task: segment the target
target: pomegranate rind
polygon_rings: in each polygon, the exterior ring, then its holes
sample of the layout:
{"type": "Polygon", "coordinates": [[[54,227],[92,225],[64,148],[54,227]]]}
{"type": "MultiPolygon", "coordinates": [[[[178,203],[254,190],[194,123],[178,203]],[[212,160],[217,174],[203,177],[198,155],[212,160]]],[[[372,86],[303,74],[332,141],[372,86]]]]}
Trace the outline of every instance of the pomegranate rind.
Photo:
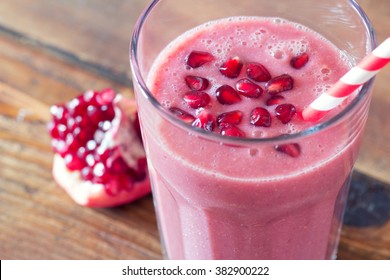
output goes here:
{"type": "Polygon", "coordinates": [[[82,180],[81,176],[79,171],[72,171],[68,170],[63,159],[60,155],[56,154],[53,161],[53,176],[59,186],[63,188],[70,197],[79,205],[95,208],[102,208],[119,206],[136,200],[150,194],[151,190],[148,172],[146,175],[144,181],[134,182],[133,188],[129,191],[123,190],[118,194],[114,196],[108,195],[102,184],[95,184],[89,181],[82,180]]]}

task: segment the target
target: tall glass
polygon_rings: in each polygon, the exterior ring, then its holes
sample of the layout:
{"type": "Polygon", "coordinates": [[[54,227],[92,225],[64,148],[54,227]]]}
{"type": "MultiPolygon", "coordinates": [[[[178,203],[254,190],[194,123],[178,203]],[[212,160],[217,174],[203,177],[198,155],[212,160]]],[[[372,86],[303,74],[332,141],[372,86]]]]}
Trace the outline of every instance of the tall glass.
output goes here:
{"type": "Polygon", "coordinates": [[[373,80],[368,81],[353,101],[342,111],[331,119],[298,133],[270,138],[231,138],[201,131],[185,124],[170,113],[154,98],[146,83],[152,64],[160,52],[173,40],[186,31],[208,21],[234,16],[280,17],[306,26],[323,35],[348,56],[353,66],[375,47],[375,38],[371,24],[362,10],[355,1],[339,0],[318,1],[306,0],[224,0],[154,0],[141,16],[135,28],[131,44],[131,66],[143,137],[150,173],[154,200],[165,258],[174,259],[335,259],[340,231],[353,166],[357,157],[369,106],[373,80]],[[303,154],[295,166],[285,167],[281,158],[272,158],[268,152],[285,143],[298,143],[303,149],[309,145],[318,145],[308,153],[303,154]],[[267,168],[256,170],[251,165],[259,156],[268,163],[267,168]]]}

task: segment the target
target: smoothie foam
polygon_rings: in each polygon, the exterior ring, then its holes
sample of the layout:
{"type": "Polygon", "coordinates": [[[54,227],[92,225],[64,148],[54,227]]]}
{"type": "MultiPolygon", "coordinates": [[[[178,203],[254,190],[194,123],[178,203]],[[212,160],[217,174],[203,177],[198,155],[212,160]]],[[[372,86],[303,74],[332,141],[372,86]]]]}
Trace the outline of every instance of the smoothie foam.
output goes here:
{"type": "MultiPolygon", "coordinates": [[[[328,248],[328,240],[334,238],[334,230],[340,222],[341,210],[334,206],[345,198],[351,168],[356,159],[363,121],[357,123],[355,133],[351,133],[351,127],[341,125],[336,129],[329,129],[300,141],[300,156],[295,158],[275,150],[274,145],[254,142],[245,146],[227,145],[217,141],[212,141],[163,120],[158,121],[158,131],[149,126],[153,121],[144,116],[143,127],[144,138],[149,139],[146,144],[158,219],[167,256],[173,259],[319,259],[332,257],[334,247],[328,248]]],[[[151,69],[147,84],[156,98],[165,108],[178,107],[195,116],[202,110],[207,110],[215,116],[227,111],[238,110],[245,112],[240,127],[247,137],[262,138],[294,133],[309,128],[311,124],[302,121],[296,116],[287,124],[283,124],[273,116],[271,127],[255,127],[249,123],[249,114],[254,107],[266,107],[271,113],[276,106],[266,106],[267,92],[257,99],[243,97],[241,102],[231,105],[221,105],[215,98],[215,89],[224,84],[234,86],[238,79],[245,77],[244,70],[236,80],[225,77],[219,72],[219,66],[227,59],[237,56],[244,62],[258,62],[266,66],[272,77],[287,73],[294,77],[294,89],[281,93],[285,98],[284,103],[293,103],[300,111],[331,85],[350,68],[346,57],[323,37],[304,27],[278,18],[251,18],[242,17],[225,19],[208,23],[185,33],[163,50],[151,69]],[[205,90],[212,98],[211,104],[203,109],[191,109],[182,99],[182,95],[189,90],[184,81],[186,74],[207,77],[212,85],[205,90]],[[189,53],[195,50],[209,52],[216,58],[207,65],[194,69],[189,68],[184,62],[189,53]],[[306,51],[311,58],[303,69],[293,69],[288,62],[292,57],[306,51]]]]}

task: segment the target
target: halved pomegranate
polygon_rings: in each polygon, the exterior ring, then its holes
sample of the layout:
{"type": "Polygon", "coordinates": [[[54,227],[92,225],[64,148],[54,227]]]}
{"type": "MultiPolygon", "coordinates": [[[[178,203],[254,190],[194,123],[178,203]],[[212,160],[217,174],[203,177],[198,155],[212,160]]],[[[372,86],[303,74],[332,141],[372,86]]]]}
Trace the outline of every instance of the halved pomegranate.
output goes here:
{"type": "Polygon", "coordinates": [[[120,95],[116,95],[113,90],[109,89],[100,92],[88,91],[65,104],[52,106],[51,111],[53,119],[48,125],[54,151],[53,175],[58,184],[79,204],[90,207],[111,207],[130,202],[150,193],[150,185],[145,154],[141,140],[135,102],[120,95]]]}

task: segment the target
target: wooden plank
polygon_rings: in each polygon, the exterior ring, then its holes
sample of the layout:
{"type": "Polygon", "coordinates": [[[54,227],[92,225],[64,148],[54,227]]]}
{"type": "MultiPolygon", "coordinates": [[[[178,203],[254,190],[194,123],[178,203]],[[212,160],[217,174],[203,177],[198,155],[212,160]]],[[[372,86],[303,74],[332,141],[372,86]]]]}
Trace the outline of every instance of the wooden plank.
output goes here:
{"type": "Polygon", "coordinates": [[[67,100],[87,88],[113,87],[130,96],[133,94],[127,87],[86,71],[25,45],[0,36],[0,60],[3,66],[0,75],[0,147],[0,259],[140,259],[161,258],[161,253],[152,200],[150,196],[132,204],[112,209],[93,210],[76,205],[54,181],[51,174],[52,155],[49,137],[46,130],[46,124],[50,104],[67,100]]]}
{"type": "Polygon", "coordinates": [[[111,73],[122,78],[128,77],[129,69],[128,54],[131,32],[136,20],[141,12],[149,1],[142,0],[120,1],[122,0],[104,1],[90,0],[86,1],[72,0],[61,1],[41,0],[13,0],[0,2],[0,28],[15,35],[22,36],[23,38],[70,56],[77,60],[107,69],[107,74],[111,73]]]}

